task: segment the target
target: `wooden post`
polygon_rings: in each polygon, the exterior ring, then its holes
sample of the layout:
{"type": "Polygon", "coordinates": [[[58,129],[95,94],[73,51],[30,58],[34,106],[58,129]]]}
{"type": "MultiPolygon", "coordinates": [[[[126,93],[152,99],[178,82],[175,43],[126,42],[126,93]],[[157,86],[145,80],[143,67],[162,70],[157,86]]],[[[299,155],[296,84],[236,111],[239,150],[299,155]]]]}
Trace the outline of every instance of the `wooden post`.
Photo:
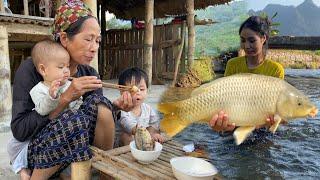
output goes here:
{"type": "Polygon", "coordinates": [[[184,46],[182,54],[182,59],[180,68],[180,72],[185,73],[186,71],[186,61],[185,63],[186,58],[185,60],[186,54],[187,45],[186,41],[187,43],[186,39],[187,35],[186,34],[186,25],[185,27],[184,34],[181,35],[185,37],[183,37],[185,40],[183,46],[184,46]]]}
{"type": "Polygon", "coordinates": [[[152,77],[152,57],[153,37],[153,29],[154,9],[154,0],[145,0],[145,25],[144,44],[144,69],[146,72],[149,78],[149,83],[148,81],[149,87],[151,87],[152,77]]]}
{"type": "Polygon", "coordinates": [[[187,0],[187,15],[188,33],[188,62],[189,68],[193,62],[194,58],[195,42],[195,35],[194,18],[195,15],[194,10],[194,0],[187,0]]]}
{"type": "Polygon", "coordinates": [[[45,0],[45,17],[50,17],[50,13],[49,0],[45,0]]]}
{"type": "MultiPolygon", "coordinates": [[[[91,10],[94,16],[97,17],[97,0],[83,0],[83,1],[91,10]]],[[[98,68],[98,60],[97,53],[96,55],[91,64],[91,65],[97,72],[99,71],[98,68]]]]}
{"type": "Polygon", "coordinates": [[[28,16],[29,14],[28,4],[28,0],[23,0],[24,6],[24,15],[28,16]]]}
{"type": "Polygon", "coordinates": [[[172,87],[174,87],[176,83],[177,77],[178,72],[181,58],[182,52],[183,51],[185,38],[184,39],[185,35],[184,37],[185,31],[185,26],[186,26],[184,21],[182,22],[181,33],[181,43],[179,47],[179,51],[177,57],[175,59],[176,64],[175,65],[174,78],[172,83],[172,87]]]}
{"type": "Polygon", "coordinates": [[[106,1],[102,1],[101,8],[101,19],[100,17],[101,25],[101,35],[102,37],[100,45],[100,58],[98,63],[99,65],[99,72],[102,77],[105,73],[106,61],[105,53],[106,43],[106,17],[105,19],[106,11],[106,1]]]}
{"type": "Polygon", "coordinates": [[[5,13],[5,9],[3,0],[0,0],[0,11],[1,13],[5,13]]]}
{"type": "Polygon", "coordinates": [[[12,100],[11,90],[10,75],[10,66],[9,53],[8,34],[7,30],[4,26],[0,26],[0,78],[0,91],[1,89],[0,98],[0,122],[7,121],[11,120],[12,100]]]}
{"type": "Polygon", "coordinates": [[[71,165],[71,180],[90,180],[91,178],[91,160],[86,160],[88,161],[73,162],[71,165]]]}

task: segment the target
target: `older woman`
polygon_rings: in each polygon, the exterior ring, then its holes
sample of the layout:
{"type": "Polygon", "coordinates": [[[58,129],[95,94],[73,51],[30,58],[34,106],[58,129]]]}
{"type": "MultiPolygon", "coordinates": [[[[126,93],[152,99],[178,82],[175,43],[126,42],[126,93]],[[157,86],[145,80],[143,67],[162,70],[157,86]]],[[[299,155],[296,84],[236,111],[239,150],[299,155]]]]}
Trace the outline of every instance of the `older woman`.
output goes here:
{"type": "Polygon", "coordinates": [[[30,59],[23,61],[16,73],[13,88],[13,114],[11,127],[14,137],[20,141],[30,140],[28,147],[28,167],[33,170],[31,179],[47,179],[65,168],[72,162],[84,161],[90,159],[92,155],[88,145],[93,144],[98,147],[105,150],[112,148],[114,141],[114,124],[116,109],[120,109],[128,111],[132,108],[135,100],[131,97],[130,93],[125,92],[122,96],[112,103],[102,95],[102,85],[97,73],[93,68],[89,66],[96,54],[101,40],[100,29],[97,19],[93,17],[90,9],[80,2],[70,2],[61,5],[57,12],[54,23],[54,37],[69,53],[71,58],[70,63],[70,71],[73,78],[71,85],[61,96],[58,107],[47,116],[42,116],[32,109],[36,106],[32,102],[29,92],[34,85],[43,80],[30,59]],[[81,96],[85,99],[80,110],[76,111],[65,110],[69,103],[81,96]]]}

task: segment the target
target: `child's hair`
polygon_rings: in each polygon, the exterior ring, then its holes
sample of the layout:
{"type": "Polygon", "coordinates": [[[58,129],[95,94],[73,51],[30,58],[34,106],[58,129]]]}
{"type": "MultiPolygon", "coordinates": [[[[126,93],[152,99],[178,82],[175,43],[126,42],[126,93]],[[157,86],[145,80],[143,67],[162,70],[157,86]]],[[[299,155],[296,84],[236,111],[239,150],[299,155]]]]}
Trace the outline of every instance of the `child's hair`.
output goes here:
{"type": "Polygon", "coordinates": [[[145,71],[137,67],[132,67],[134,68],[129,68],[121,72],[120,76],[119,77],[118,84],[120,85],[124,85],[131,84],[132,80],[134,81],[135,85],[138,85],[140,83],[141,79],[144,79],[146,83],[148,89],[148,77],[145,71]]]}
{"type": "Polygon", "coordinates": [[[44,63],[49,60],[48,59],[56,56],[58,51],[63,52],[68,56],[69,56],[69,53],[67,51],[61,44],[49,39],[45,39],[47,40],[38,41],[40,42],[36,43],[32,50],[31,55],[33,62],[33,63],[37,69],[39,67],[37,66],[41,63],[44,63]]]}
{"type": "Polygon", "coordinates": [[[268,49],[268,41],[270,33],[271,20],[267,19],[269,18],[265,18],[258,16],[250,16],[247,20],[242,23],[239,29],[239,35],[240,35],[243,29],[246,28],[247,28],[258,33],[261,36],[266,36],[266,40],[263,46],[264,50],[264,54],[266,54],[266,50],[268,49]]]}

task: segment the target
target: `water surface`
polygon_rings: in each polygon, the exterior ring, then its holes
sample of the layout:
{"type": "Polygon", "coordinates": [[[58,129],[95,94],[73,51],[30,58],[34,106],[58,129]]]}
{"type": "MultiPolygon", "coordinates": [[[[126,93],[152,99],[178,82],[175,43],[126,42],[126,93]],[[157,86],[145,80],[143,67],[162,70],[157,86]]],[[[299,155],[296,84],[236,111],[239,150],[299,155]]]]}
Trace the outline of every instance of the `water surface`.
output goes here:
{"type": "MultiPolygon", "coordinates": [[[[225,137],[221,137],[216,133],[211,130],[208,126],[204,125],[195,124],[187,128],[174,138],[184,144],[192,142],[192,141],[207,145],[207,150],[213,163],[219,171],[219,174],[226,179],[320,179],[320,118],[319,114],[315,118],[309,119],[301,119],[291,122],[287,125],[282,125],[274,135],[269,133],[259,133],[252,136],[243,144],[239,146],[235,145],[232,138],[225,137]]],[[[291,84],[303,92],[316,104],[319,109],[320,105],[320,70],[286,70],[286,80],[291,84]]],[[[165,95],[166,100],[174,100],[187,98],[192,89],[176,91],[165,95]]]]}

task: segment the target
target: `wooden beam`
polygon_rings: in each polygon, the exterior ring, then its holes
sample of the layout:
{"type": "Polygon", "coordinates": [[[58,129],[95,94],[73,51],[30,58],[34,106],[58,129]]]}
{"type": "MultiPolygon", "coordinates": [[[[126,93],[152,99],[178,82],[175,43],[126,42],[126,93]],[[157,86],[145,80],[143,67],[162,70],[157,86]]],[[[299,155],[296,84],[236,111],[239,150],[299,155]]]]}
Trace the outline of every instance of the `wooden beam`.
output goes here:
{"type": "Polygon", "coordinates": [[[36,42],[40,41],[46,38],[50,38],[52,36],[50,35],[40,35],[24,34],[18,34],[12,33],[10,34],[9,35],[9,43],[12,43],[27,42],[29,43],[30,41],[33,45],[36,42]]]}
{"type": "Polygon", "coordinates": [[[188,33],[188,62],[189,68],[193,62],[194,58],[195,44],[195,34],[194,17],[195,16],[194,9],[194,0],[187,0],[187,15],[188,33]]]}
{"type": "Polygon", "coordinates": [[[1,13],[0,11],[0,16],[4,16],[1,18],[5,17],[14,19],[15,17],[15,19],[18,18],[22,20],[22,21],[25,20],[36,21],[40,21],[44,23],[48,23],[52,24],[54,20],[53,18],[42,17],[36,16],[29,16],[17,14],[13,14],[1,13]]]}
{"type": "Polygon", "coordinates": [[[23,0],[24,6],[24,15],[28,16],[29,14],[28,4],[28,0],[23,0]]]}
{"type": "Polygon", "coordinates": [[[5,26],[7,29],[8,33],[28,34],[39,35],[51,35],[50,28],[45,26],[30,24],[21,24],[9,22],[0,22],[0,25],[5,26]]]}
{"type": "Polygon", "coordinates": [[[145,0],[145,25],[144,44],[144,63],[143,68],[146,72],[148,76],[149,80],[148,85],[149,83],[149,87],[151,87],[152,77],[152,57],[153,37],[153,29],[154,9],[154,0],[145,0]]]}
{"type": "Polygon", "coordinates": [[[5,13],[5,9],[3,0],[0,0],[0,12],[5,13]]]}
{"type": "MultiPolygon", "coordinates": [[[[97,0],[83,0],[83,1],[91,10],[94,16],[97,17],[97,0]]],[[[98,63],[98,58],[97,53],[93,60],[91,64],[90,64],[99,74],[98,63]]]]}
{"type": "Polygon", "coordinates": [[[10,78],[10,68],[8,40],[8,33],[6,27],[2,26],[0,26],[0,76],[0,87],[1,91],[0,96],[0,122],[6,121],[10,120],[11,116],[12,104],[11,85],[10,78]]]}

